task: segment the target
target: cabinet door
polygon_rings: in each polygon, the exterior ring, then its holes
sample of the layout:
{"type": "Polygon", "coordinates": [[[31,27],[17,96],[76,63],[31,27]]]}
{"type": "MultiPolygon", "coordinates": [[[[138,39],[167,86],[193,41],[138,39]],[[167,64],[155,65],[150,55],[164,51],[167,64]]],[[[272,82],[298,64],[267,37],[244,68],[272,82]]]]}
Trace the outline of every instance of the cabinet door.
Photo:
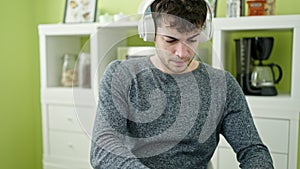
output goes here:
{"type": "Polygon", "coordinates": [[[282,154],[271,153],[271,154],[273,161],[273,162],[275,169],[283,169],[288,168],[288,155],[282,154]]]}
{"type": "Polygon", "coordinates": [[[235,154],[231,148],[219,148],[218,152],[219,154],[219,161],[218,168],[216,169],[239,169],[239,163],[237,162],[235,154]]]}
{"type": "Polygon", "coordinates": [[[49,128],[51,129],[69,131],[75,131],[84,133],[89,135],[90,136],[91,134],[94,121],[94,117],[96,112],[95,108],[91,107],[84,106],[78,106],[74,107],[74,105],[51,105],[51,103],[48,107],[48,114],[49,128]]]}
{"type": "Polygon", "coordinates": [[[47,155],[49,162],[44,165],[50,168],[75,168],[82,168],[86,169],[90,168],[89,159],[91,140],[90,134],[91,126],[85,124],[93,124],[94,118],[94,108],[87,106],[78,106],[63,104],[65,105],[53,104],[48,104],[47,121],[48,124],[47,129],[47,145],[48,151],[47,155]]]}
{"type": "Polygon", "coordinates": [[[89,161],[89,155],[90,145],[91,141],[87,135],[69,132],[54,131],[50,131],[49,135],[50,139],[50,149],[51,155],[58,157],[63,157],[79,159],[89,161]]]}
{"type": "Polygon", "coordinates": [[[82,129],[74,106],[70,105],[49,105],[48,108],[48,112],[49,128],[52,129],[68,131],[75,131],[82,132],[82,129]]]}
{"type": "Polygon", "coordinates": [[[278,153],[288,154],[289,140],[289,121],[287,120],[272,119],[260,118],[255,118],[254,121],[256,125],[258,131],[264,143],[267,145],[271,152],[278,153]]]}

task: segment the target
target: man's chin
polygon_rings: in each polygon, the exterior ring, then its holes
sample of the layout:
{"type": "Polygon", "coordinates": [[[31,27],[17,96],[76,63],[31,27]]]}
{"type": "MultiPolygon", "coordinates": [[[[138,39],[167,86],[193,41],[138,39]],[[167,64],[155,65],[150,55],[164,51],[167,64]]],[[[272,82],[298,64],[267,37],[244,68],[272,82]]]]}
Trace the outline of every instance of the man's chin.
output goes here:
{"type": "Polygon", "coordinates": [[[187,71],[188,67],[186,65],[184,66],[174,66],[168,70],[172,73],[170,74],[182,74],[188,72],[188,69],[187,71]]]}

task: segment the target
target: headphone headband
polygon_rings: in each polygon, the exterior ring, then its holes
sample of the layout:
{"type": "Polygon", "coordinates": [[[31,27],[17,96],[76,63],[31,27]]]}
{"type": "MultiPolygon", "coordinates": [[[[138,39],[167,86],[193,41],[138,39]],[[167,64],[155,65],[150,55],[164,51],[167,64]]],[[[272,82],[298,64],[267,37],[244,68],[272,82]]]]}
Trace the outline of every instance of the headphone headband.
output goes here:
{"type": "MultiPolygon", "coordinates": [[[[145,4],[144,11],[140,20],[138,24],[138,31],[140,38],[142,38],[144,41],[153,42],[155,38],[156,30],[154,20],[153,20],[150,7],[153,2],[157,0],[148,0],[150,1],[146,1],[145,4]]],[[[203,1],[205,1],[208,13],[206,19],[205,23],[203,25],[203,30],[201,30],[200,37],[200,43],[203,43],[211,39],[212,37],[212,17],[213,19],[212,11],[209,4],[206,0],[203,1]]]]}

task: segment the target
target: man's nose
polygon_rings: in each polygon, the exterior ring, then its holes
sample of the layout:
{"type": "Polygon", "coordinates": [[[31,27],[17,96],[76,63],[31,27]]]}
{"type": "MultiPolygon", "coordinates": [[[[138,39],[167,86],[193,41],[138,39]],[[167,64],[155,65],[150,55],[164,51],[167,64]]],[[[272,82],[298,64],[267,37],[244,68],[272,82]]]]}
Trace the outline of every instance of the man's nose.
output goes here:
{"type": "Polygon", "coordinates": [[[184,59],[188,57],[189,53],[188,51],[190,50],[188,45],[184,44],[183,42],[179,42],[176,47],[175,51],[175,55],[182,59],[184,59]]]}

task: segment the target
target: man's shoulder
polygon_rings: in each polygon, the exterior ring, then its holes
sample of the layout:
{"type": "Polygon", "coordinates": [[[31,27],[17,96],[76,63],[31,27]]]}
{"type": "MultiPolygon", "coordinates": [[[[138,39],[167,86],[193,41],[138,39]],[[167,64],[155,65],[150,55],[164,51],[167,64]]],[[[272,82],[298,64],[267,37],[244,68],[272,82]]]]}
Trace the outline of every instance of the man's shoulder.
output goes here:
{"type": "Polygon", "coordinates": [[[149,68],[149,61],[148,63],[147,58],[133,58],[135,59],[121,60],[115,60],[109,63],[106,68],[105,73],[106,76],[130,76],[135,75],[144,70],[148,68],[149,68]]]}
{"type": "Polygon", "coordinates": [[[220,68],[216,68],[206,63],[202,63],[203,68],[201,69],[205,69],[205,70],[210,78],[220,79],[217,81],[224,80],[224,82],[229,83],[234,83],[236,81],[234,76],[228,71],[220,68]]]}
{"type": "Polygon", "coordinates": [[[204,70],[210,75],[225,75],[229,73],[226,71],[226,70],[218,68],[216,68],[206,63],[203,63],[202,61],[201,66],[202,64],[202,69],[206,69],[204,70]]]}
{"type": "Polygon", "coordinates": [[[123,67],[139,67],[143,66],[144,67],[148,62],[147,63],[147,58],[145,57],[138,57],[140,58],[135,58],[124,60],[115,60],[110,63],[109,62],[108,68],[115,68],[120,66],[123,67]]]}
{"type": "Polygon", "coordinates": [[[125,65],[123,66],[132,67],[146,67],[144,66],[149,65],[149,61],[148,59],[150,58],[146,57],[136,57],[138,58],[133,58],[122,61],[124,62],[121,63],[125,65]]]}

